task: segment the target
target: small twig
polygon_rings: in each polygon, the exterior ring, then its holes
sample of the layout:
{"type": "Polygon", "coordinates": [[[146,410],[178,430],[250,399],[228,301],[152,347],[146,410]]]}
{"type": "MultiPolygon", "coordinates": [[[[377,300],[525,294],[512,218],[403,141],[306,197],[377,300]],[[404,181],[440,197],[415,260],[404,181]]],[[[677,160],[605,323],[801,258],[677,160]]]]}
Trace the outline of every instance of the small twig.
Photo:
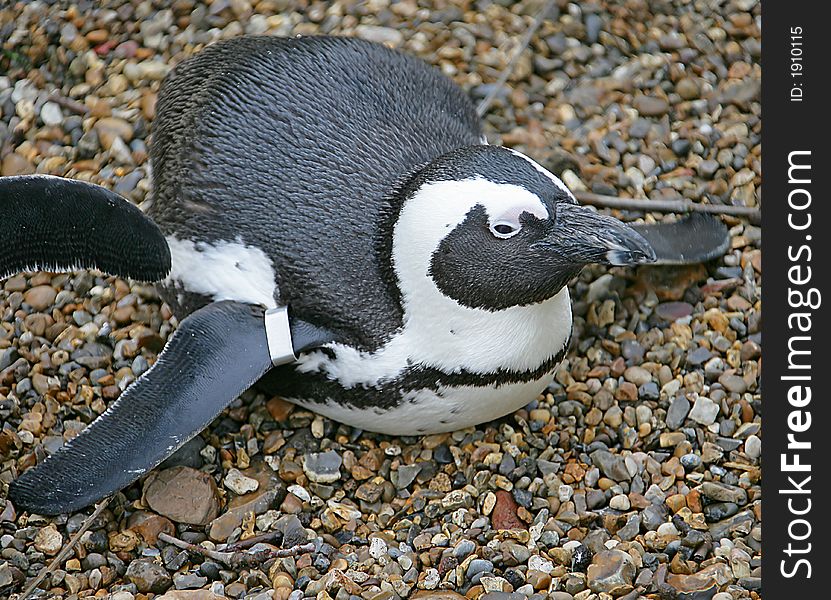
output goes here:
{"type": "Polygon", "coordinates": [[[761,210],[753,207],[724,205],[700,204],[684,198],[661,200],[633,199],[601,195],[588,192],[578,191],[573,194],[582,203],[600,207],[651,212],[680,213],[697,212],[743,217],[747,217],[752,223],[759,223],[761,219],[761,210]]]}
{"type": "Polygon", "coordinates": [[[89,113],[89,108],[85,105],[70,98],[58,94],[54,94],[49,97],[49,100],[65,108],[74,113],[81,115],[85,115],[89,113]]]}
{"type": "Polygon", "coordinates": [[[273,558],[283,558],[312,552],[316,549],[314,543],[303,544],[284,549],[265,549],[248,552],[242,551],[229,552],[213,550],[181,540],[162,532],[158,536],[160,540],[180,548],[223,563],[233,569],[257,566],[273,558]]]}
{"type": "Polygon", "coordinates": [[[490,91],[477,107],[477,115],[481,118],[486,114],[493,100],[502,89],[516,66],[520,58],[522,53],[529,45],[533,36],[540,26],[542,22],[553,6],[555,0],[547,0],[544,6],[534,18],[534,20],[525,33],[509,62],[504,69],[490,91]]]}
{"type": "Polygon", "coordinates": [[[232,552],[246,549],[262,542],[271,542],[278,539],[282,540],[283,533],[279,531],[271,531],[248,538],[226,546],[223,550],[228,552],[232,552]]]}
{"type": "Polygon", "coordinates": [[[78,543],[85,532],[87,531],[94,521],[103,511],[108,505],[112,497],[109,497],[99,502],[92,514],[87,517],[78,531],[74,534],[70,540],[55,557],[51,562],[40,571],[33,581],[20,596],[19,600],[27,600],[37,587],[46,577],[50,573],[56,570],[78,543]]]}

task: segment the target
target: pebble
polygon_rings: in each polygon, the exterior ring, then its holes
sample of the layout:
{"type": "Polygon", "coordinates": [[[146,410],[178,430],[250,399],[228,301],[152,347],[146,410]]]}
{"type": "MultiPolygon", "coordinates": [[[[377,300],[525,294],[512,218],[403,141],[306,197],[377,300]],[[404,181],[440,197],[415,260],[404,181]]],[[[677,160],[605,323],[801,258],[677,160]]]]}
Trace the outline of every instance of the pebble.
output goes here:
{"type": "Polygon", "coordinates": [[[703,425],[709,425],[715,422],[715,420],[719,412],[719,406],[710,399],[702,396],[701,396],[696,399],[691,411],[689,413],[689,418],[703,425]]]}
{"type": "Polygon", "coordinates": [[[632,479],[625,465],[624,460],[620,455],[617,455],[605,450],[597,450],[590,455],[593,462],[603,473],[607,477],[615,481],[626,481],[632,479]]]}
{"type": "Polygon", "coordinates": [[[652,96],[641,95],[636,97],[633,101],[633,106],[641,115],[651,117],[660,116],[666,114],[669,110],[669,104],[665,99],[652,96]]]}
{"type": "Polygon", "coordinates": [[[57,295],[57,291],[49,285],[41,285],[30,288],[23,294],[23,301],[32,308],[33,311],[41,312],[45,310],[53,304],[57,295]]]}
{"type": "Polygon", "coordinates": [[[755,435],[750,435],[745,441],[745,453],[749,458],[756,459],[760,458],[761,454],[762,447],[760,438],[755,435]]]}
{"type": "Polygon", "coordinates": [[[399,46],[403,41],[403,34],[398,30],[386,27],[369,25],[359,25],[356,29],[357,36],[370,41],[395,47],[399,46]]]}
{"type": "Polygon", "coordinates": [[[408,488],[415,480],[422,468],[422,464],[418,463],[417,464],[407,465],[401,465],[397,471],[398,475],[397,486],[400,489],[408,488]]]}
{"type": "Polygon", "coordinates": [[[697,488],[702,495],[712,500],[724,502],[731,502],[741,505],[747,504],[747,494],[745,490],[739,487],[723,483],[713,482],[705,482],[697,488]]]}
{"type": "Polygon", "coordinates": [[[125,576],[130,582],[134,584],[139,592],[159,594],[163,592],[172,585],[172,580],[163,566],[149,559],[139,559],[131,562],[127,569],[125,576]]]}
{"type": "Polygon", "coordinates": [[[259,482],[255,479],[244,476],[237,468],[231,468],[226,475],[223,481],[224,485],[229,489],[239,495],[247,494],[256,491],[259,486],[259,482]]]}
{"type": "Polygon", "coordinates": [[[632,590],[636,569],[631,557],[625,552],[618,550],[606,550],[595,555],[588,568],[587,575],[590,589],[596,593],[606,593],[615,596],[621,596],[628,593],[632,590]]]}
{"type": "Polygon", "coordinates": [[[609,503],[610,508],[621,511],[625,511],[629,509],[631,505],[629,499],[626,495],[622,494],[618,494],[611,499],[609,503]]]}
{"type": "Polygon", "coordinates": [[[40,115],[41,119],[46,126],[55,126],[60,125],[63,121],[63,115],[60,106],[53,102],[45,102],[41,108],[40,115]]]}
{"type": "Polygon", "coordinates": [[[340,455],[333,451],[329,451],[318,453],[308,453],[303,456],[303,467],[304,471],[311,481],[318,483],[331,483],[339,480],[341,476],[340,468],[343,461],[340,455]]]}
{"type": "Polygon", "coordinates": [[[693,311],[693,306],[685,302],[665,302],[658,305],[655,309],[655,314],[662,319],[671,322],[681,319],[691,315],[693,311]]]}
{"type": "Polygon", "coordinates": [[[526,529],[525,525],[519,518],[517,514],[519,508],[512,495],[503,489],[496,492],[496,501],[491,515],[491,519],[494,529],[501,530],[505,530],[526,529]]]}
{"type": "Polygon", "coordinates": [[[208,579],[205,577],[197,575],[194,573],[175,573],[172,578],[174,587],[178,590],[198,589],[204,586],[208,583],[208,579]]]}
{"type": "Polygon", "coordinates": [[[53,556],[61,550],[63,543],[63,538],[61,534],[57,529],[55,525],[49,525],[40,529],[35,536],[34,541],[34,545],[36,549],[49,556],[53,556]]]}
{"type": "Polygon", "coordinates": [[[206,473],[184,466],[179,466],[153,473],[144,483],[144,495],[149,506],[156,512],[167,517],[175,522],[199,525],[205,525],[217,516],[219,509],[218,489],[212,477],[206,473]]]}

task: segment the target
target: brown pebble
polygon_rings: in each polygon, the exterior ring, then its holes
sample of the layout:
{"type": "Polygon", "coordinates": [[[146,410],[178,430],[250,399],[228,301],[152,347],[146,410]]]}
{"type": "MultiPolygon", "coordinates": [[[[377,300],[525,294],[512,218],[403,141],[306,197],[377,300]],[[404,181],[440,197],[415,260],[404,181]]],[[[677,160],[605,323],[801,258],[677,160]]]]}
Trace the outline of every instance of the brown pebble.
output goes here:
{"type": "Polygon", "coordinates": [[[55,289],[48,285],[39,285],[28,290],[24,293],[24,303],[28,304],[34,311],[41,312],[45,310],[54,303],[57,293],[55,289]]]}
{"type": "Polygon", "coordinates": [[[501,530],[526,529],[526,525],[521,521],[517,515],[518,506],[510,492],[503,490],[498,490],[496,493],[496,502],[491,517],[492,524],[494,529],[501,530]]]}
{"type": "Polygon", "coordinates": [[[156,512],[176,522],[197,525],[205,525],[218,516],[219,500],[218,490],[213,478],[208,474],[183,465],[153,473],[145,482],[143,494],[149,506],[156,512]]]}
{"type": "Polygon", "coordinates": [[[11,176],[32,174],[35,173],[35,167],[26,159],[15,152],[11,152],[5,156],[0,164],[0,174],[3,176],[11,176]]]}
{"type": "Polygon", "coordinates": [[[85,37],[92,44],[100,44],[108,40],[109,36],[109,32],[105,29],[96,29],[88,32],[85,37]]]}
{"type": "Polygon", "coordinates": [[[266,407],[273,420],[279,422],[286,421],[288,417],[296,406],[278,397],[273,397],[267,402],[266,407]]]}
{"type": "Polygon", "coordinates": [[[683,508],[687,506],[687,503],[684,495],[680,494],[675,494],[666,498],[665,502],[667,506],[671,511],[674,514],[683,508]]]}
{"type": "Polygon", "coordinates": [[[634,401],[638,399],[638,389],[633,383],[626,381],[619,385],[618,389],[615,396],[618,400],[625,401],[634,401]]]}
{"type": "Polygon", "coordinates": [[[652,96],[640,95],[633,100],[632,105],[641,115],[648,116],[660,116],[666,114],[669,110],[669,104],[666,99],[652,96]]]}
{"type": "Polygon", "coordinates": [[[169,535],[175,535],[175,527],[171,521],[165,517],[148,512],[142,511],[137,511],[130,516],[128,520],[128,527],[142,538],[148,545],[154,545],[157,543],[159,534],[163,532],[169,535]]]}
{"type": "Polygon", "coordinates": [[[687,506],[694,513],[701,513],[703,510],[700,493],[696,490],[692,488],[687,494],[685,499],[687,506]]]}

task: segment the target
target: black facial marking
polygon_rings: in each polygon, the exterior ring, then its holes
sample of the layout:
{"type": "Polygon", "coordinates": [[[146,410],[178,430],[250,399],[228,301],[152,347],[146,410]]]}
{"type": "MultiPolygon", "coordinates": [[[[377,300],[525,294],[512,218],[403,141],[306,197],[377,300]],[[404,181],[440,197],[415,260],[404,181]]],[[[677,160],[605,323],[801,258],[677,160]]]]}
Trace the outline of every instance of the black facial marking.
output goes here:
{"type": "Polygon", "coordinates": [[[555,227],[552,221],[540,219],[527,213],[520,217],[521,231],[507,239],[496,238],[489,230],[488,214],[483,206],[479,205],[471,210],[466,217],[441,243],[432,258],[429,273],[440,291],[465,306],[493,311],[515,306],[531,305],[550,298],[561,290],[581,269],[567,263],[541,246],[535,246],[535,242],[543,239],[555,227]]]}

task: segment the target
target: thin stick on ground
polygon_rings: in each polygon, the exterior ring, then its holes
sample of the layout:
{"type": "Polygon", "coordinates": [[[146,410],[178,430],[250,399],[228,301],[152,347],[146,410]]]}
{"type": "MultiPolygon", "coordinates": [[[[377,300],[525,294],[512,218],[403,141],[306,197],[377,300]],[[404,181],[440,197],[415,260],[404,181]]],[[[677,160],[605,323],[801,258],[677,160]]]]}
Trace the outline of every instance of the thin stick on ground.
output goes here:
{"type": "Polygon", "coordinates": [[[81,527],[48,565],[43,568],[20,596],[19,600],[27,600],[45,578],[49,574],[59,568],[63,562],[79,542],[84,533],[89,529],[92,524],[108,505],[112,497],[108,497],[97,504],[94,511],[85,519],[81,527]]]}
{"type": "Polygon", "coordinates": [[[271,531],[238,541],[223,548],[223,551],[230,552],[243,550],[251,547],[259,543],[274,543],[278,538],[282,539],[282,533],[278,531],[271,531]]]}
{"type": "Polygon", "coordinates": [[[685,198],[661,200],[635,199],[608,196],[579,191],[574,193],[575,197],[582,203],[599,207],[650,212],[678,213],[699,212],[748,218],[753,223],[759,223],[761,219],[761,210],[753,207],[725,205],[714,205],[697,203],[685,198]]]}
{"type": "Polygon", "coordinates": [[[480,118],[484,116],[489,109],[492,102],[502,89],[516,66],[522,53],[529,45],[533,36],[540,26],[545,17],[550,11],[554,4],[554,0],[547,0],[543,7],[534,18],[534,20],[525,33],[509,62],[503,70],[490,91],[477,107],[477,114],[480,118]]]}
{"type": "Polygon", "coordinates": [[[315,543],[302,544],[283,549],[267,549],[251,551],[238,551],[232,552],[212,550],[174,537],[163,532],[158,535],[160,540],[180,548],[220,562],[234,569],[257,566],[270,559],[288,557],[313,552],[315,548],[315,543]]]}
{"type": "Polygon", "coordinates": [[[85,105],[68,97],[56,94],[49,97],[49,101],[54,102],[59,105],[78,115],[87,115],[89,112],[89,108],[85,105]]]}

